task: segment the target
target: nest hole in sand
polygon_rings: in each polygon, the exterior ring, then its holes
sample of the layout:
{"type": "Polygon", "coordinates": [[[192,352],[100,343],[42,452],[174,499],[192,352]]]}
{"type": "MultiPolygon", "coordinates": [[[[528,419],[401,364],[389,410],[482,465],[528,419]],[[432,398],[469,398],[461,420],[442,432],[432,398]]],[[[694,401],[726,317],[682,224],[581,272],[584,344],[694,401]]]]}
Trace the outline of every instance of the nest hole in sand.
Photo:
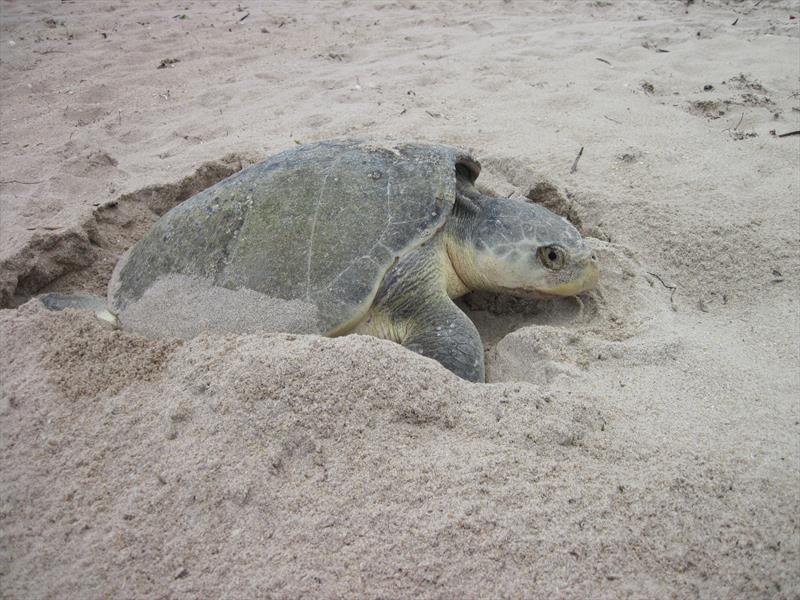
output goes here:
{"type": "Polygon", "coordinates": [[[557,298],[537,300],[485,292],[473,292],[456,301],[457,305],[466,313],[476,326],[484,343],[484,347],[487,351],[507,335],[520,328],[533,325],[565,326],[571,323],[586,321],[598,313],[597,298],[593,295],[584,295],[580,297],[557,298]]]}
{"type": "Polygon", "coordinates": [[[108,283],[115,265],[124,253],[139,240],[159,217],[175,206],[206,188],[242,169],[254,161],[241,155],[229,154],[217,160],[204,163],[193,173],[174,183],[148,186],[99,204],[81,224],[66,230],[54,232],[37,232],[23,249],[0,265],[13,279],[0,290],[0,307],[13,307],[21,305],[35,295],[43,292],[88,293],[105,296],[108,283]]]}

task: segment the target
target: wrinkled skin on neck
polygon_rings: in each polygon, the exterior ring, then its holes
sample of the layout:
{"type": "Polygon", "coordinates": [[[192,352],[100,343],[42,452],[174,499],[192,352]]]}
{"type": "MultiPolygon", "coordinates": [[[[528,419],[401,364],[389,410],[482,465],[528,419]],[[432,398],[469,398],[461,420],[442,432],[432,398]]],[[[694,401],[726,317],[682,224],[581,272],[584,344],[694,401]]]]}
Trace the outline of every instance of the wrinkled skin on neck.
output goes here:
{"type": "Polygon", "coordinates": [[[528,297],[572,296],[594,288],[598,279],[598,271],[593,254],[579,233],[568,221],[541,206],[517,200],[483,195],[465,179],[459,177],[457,187],[457,199],[453,216],[448,222],[445,232],[447,251],[455,273],[463,286],[451,285],[458,295],[471,291],[490,291],[528,297]]]}

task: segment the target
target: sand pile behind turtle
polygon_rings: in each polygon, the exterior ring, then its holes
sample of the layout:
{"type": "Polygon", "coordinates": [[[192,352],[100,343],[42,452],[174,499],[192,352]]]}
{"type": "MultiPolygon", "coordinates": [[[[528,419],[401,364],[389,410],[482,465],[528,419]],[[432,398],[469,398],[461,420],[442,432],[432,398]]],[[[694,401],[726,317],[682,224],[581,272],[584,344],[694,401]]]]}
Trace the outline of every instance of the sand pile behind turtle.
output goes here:
{"type": "Polygon", "coordinates": [[[155,338],[174,338],[189,339],[203,332],[230,333],[271,332],[321,333],[317,318],[315,305],[298,300],[286,300],[275,298],[244,288],[232,290],[215,285],[211,282],[182,275],[170,275],[164,277],[146,291],[142,297],[125,308],[118,316],[125,329],[155,338]]]}

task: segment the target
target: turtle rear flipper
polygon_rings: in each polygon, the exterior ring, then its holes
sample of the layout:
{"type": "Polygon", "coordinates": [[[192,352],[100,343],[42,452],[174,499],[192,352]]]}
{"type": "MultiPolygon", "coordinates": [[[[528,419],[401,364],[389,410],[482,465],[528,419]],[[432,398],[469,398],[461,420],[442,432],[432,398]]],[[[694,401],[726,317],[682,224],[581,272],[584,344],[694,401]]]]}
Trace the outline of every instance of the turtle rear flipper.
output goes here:
{"type": "Polygon", "coordinates": [[[97,318],[111,323],[115,328],[119,326],[118,318],[106,308],[106,300],[98,296],[87,294],[79,294],[69,295],[57,293],[48,293],[36,297],[47,309],[57,311],[68,309],[90,310],[94,311],[97,318]]]}

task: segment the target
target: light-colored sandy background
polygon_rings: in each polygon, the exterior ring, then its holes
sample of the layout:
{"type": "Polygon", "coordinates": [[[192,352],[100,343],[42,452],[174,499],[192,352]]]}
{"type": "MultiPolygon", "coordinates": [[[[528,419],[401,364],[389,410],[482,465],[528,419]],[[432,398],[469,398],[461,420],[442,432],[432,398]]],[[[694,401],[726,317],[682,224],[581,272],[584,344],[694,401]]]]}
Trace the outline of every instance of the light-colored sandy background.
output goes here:
{"type": "Polygon", "coordinates": [[[0,323],[0,595],[10,598],[501,597],[580,598],[797,598],[800,593],[800,316],[798,136],[776,137],[800,128],[800,7],[797,2],[279,2],[220,2],[1,2],[0,12],[0,270],[0,323]],[[530,303],[474,295],[463,302],[486,342],[489,386],[464,383],[430,361],[388,342],[357,336],[335,339],[279,334],[241,336],[206,334],[187,342],[148,339],[106,329],[86,313],[47,313],[28,298],[42,290],[102,292],[118,256],[167,208],[242,166],[300,142],[345,136],[425,140],[471,148],[485,168],[480,179],[504,195],[533,196],[568,216],[592,239],[604,266],[601,287],[581,301],[530,303]],[[581,146],[585,149],[574,174],[569,170],[581,146]]]}

